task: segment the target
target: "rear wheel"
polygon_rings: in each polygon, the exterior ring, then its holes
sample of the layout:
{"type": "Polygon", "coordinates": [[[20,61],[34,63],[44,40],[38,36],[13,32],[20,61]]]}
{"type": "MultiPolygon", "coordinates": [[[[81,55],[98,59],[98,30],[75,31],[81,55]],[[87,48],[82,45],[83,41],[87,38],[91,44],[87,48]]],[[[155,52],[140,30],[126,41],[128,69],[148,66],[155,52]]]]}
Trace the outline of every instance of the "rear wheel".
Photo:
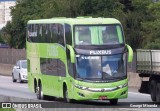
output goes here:
{"type": "Polygon", "coordinates": [[[118,99],[111,99],[110,102],[111,105],[116,105],[118,103],[118,99]]]}
{"type": "Polygon", "coordinates": [[[18,81],[14,78],[13,72],[12,74],[12,81],[14,82],[18,81]]]}
{"type": "Polygon", "coordinates": [[[42,85],[40,83],[40,85],[36,87],[36,91],[37,99],[43,100],[43,96],[42,85]]]}
{"type": "Polygon", "coordinates": [[[160,83],[157,83],[156,94],[156,102],[160,102],[160,83]]]}
{"type": "Polygon", "coordinates": [[[157,85],[155,80],[151,80],[150,85],[150,92],[152,101],[156,101],[156,91],[157,85]]]}
{"type": "Polygon", "coordinates": [[[38,87],[37,85],[36,88],[36,92],[35,90],[37,97],[37,99],[44,100],[49,98],[49,96],[43,94],[43,90],[41,82],[38,87]]]}

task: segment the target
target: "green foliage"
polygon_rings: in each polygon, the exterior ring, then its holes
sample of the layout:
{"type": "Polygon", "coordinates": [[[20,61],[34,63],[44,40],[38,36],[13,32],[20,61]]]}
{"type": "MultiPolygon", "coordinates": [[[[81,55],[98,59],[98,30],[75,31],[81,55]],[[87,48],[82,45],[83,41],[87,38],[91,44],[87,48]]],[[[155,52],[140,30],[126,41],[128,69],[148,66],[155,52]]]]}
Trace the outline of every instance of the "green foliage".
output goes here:
{"type": "Polygon", "coordinates": [[[130,44],[133,49],[136,49],[144,46],[142,46],[142,42],[144,39],[144,35],[142,29],[143,31],[142,26],[142,22],[146,21],[149,17],[150,15],[147,11],[147,6],[152,2],[149,0],[144,0],[146,1],[140,0],[134,0],[132,3],[133,8],[134,6],[133,10],[130,11],[130,9],[127,13],[127,15],[126,24],[123,24],[127,26],[126,27],[125,29],[127,30],[125,30],[127,34],[126,39],[129,44],[130,44]]]}
{"type": "Polygon", "coordinates": [[[4,43],[4,40],[2,39],[2,35],[0,31],[0,43],[4,43]]]}
{"type": "Polygon", "coordinates": [[[82,16],[103,17],[111,17],[119,19],[123,25],[127,43],[134,49],[141,48],[159,48],[159,45],[157,41],[159,41],[158,37],[160,37],[160,10],[159,12],[160,3],[154,3],[150,1],[152,0],[134,0],[130,3],[123,2],[123,0],[46,0],[17,0],[16,6],[11,8],[12,22],[8,22],[6,26],[2,29],[2,33],[0,37],[1,38],[2,38],[4,42],[10,44],[10,47],[19,48],[24,48],[25,46],[26,30],[26,25],[28,20],[35,19],[40,19],[56,17],[73,17],[82,16]],[[127,5],[129,4],[130,6],[127,5]]]}
{"type": "Polygon", "coordinates": [[[143,22],[143,26],[145,38],[145,40],[143,41],[145,45],[145,48],[152,49],[160,49],[160,38],[159,40],[160,34],[160,2],[156,2],[158,3],[151,3],[148,7],[148,12],[152,14],[152,18],[151,16],[150,20],[143,22]]]}

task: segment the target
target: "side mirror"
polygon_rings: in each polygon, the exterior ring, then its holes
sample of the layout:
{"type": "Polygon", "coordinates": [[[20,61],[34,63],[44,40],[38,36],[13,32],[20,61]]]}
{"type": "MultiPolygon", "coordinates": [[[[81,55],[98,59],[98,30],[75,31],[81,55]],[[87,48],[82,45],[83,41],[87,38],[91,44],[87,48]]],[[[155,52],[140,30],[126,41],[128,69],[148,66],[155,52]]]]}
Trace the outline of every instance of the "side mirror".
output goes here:
{"type": "Polygon", "coordinates": [[[133,51],[131,47],[127,44],[126,45],[126,46],[128,50],[128,62],[132,62],[133,58],[133,51]]]}
{"type": "Polygon", "coordinates": [[[67,45],[67,47],[70,51],[70,53],[71,63],[75,63],[75,53],[73,47],[69,45],[67,45]]]}

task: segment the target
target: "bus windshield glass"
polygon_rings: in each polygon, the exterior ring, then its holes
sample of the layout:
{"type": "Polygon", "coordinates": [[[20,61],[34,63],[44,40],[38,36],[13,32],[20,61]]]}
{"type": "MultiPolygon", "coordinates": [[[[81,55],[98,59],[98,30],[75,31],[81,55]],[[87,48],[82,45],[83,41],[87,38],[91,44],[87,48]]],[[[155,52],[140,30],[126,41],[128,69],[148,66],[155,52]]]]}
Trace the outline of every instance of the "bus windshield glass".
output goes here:
{"type": "Polygon", "coordinates": [[[75,58],[77,58],[76,65],[76,69],[77,73],[76,77],[79,78],[83,79],[96,80],[107,80],[118,79],[126,76],[125,68],[126,68],[125,62],[125,58],[124,55],[126,54],[116,54],[118,55],[102,56],[93,56],[79,55],[75,58]]]}
{"type": "Polygon", "coordinates": [[[74,27],[74,31],[75,45],[107,45],[122,44],[124,43],[122,29],[120,25],[116,24],[114,25],[77,25],[74,27]]]}

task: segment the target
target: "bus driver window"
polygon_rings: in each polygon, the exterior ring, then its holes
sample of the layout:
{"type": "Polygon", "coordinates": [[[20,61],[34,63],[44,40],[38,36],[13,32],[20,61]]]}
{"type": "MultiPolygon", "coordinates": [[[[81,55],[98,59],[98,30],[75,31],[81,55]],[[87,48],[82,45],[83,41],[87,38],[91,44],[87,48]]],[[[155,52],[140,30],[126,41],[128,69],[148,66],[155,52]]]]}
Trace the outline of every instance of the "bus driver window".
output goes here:
{"type": "Polygon", "coordinates": [[[105,30],[103,32],[103,42],[107,44],[118,44],[118,39],[117,35],[116,28],[115,26],[106,26],[105,30]]]}
{"type": "Polygon", "coordinates": [[[86,26],[79,26],[78,29],[78,35],[79,45],[84,44],[91,44],[91,33],[88,27],[86,26]]]}

